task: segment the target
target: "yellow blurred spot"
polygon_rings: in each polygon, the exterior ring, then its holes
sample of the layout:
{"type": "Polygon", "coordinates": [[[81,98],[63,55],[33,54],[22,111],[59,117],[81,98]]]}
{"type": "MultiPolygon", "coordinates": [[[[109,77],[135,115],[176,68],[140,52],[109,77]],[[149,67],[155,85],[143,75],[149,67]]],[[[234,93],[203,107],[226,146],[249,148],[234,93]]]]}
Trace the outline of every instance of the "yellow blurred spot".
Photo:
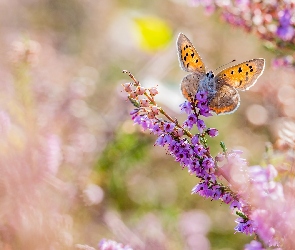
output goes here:
{"type": "Polygon", "coordinates": [[[140,47],[144,50],[151,51],[155,51],[164,48],[171,41],[172,37],[172,31],[169,25],[163,20],[159,18],[151,16],[144,16],[142,17],[138,17],[134,18],[134,21],[136,29],[136,35],[137,41],[140,47]]]}

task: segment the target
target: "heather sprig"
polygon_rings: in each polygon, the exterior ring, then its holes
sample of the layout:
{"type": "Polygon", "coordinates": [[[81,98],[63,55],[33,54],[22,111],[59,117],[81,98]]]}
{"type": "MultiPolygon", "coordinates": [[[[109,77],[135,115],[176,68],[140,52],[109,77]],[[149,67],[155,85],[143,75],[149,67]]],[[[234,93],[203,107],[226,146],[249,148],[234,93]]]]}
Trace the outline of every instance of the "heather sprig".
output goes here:
{"type": "Polygon", "coordinates": [[[220,200],[229,205],[233,211],[240,211],[236,214],[240,217],[236,221],[238,224],[235,230],[246,234],[252,234],[256,231],[253,223],[249,218],[250,211],[246,201],[242,201],[238,192],[239,188],[235,188],[237,192],[232,191],[231,187],[225,185],[218,181],[218,176],[223,176],[234,187],[234,181],[226,171],[235,165],[236,161],[242,164],[243,168],[245,165],[245,160],[239,157],[239,153],[234,151],[227,153],[223,143],[223,152],[214,158],[211,154],[207,140],[207,136],[214,137],[218,135],[218,130],[214,128],[207,128],[202,117],[206,117],[211,115],[208,105],[208,96],[206,92],[199,91],[192,102],[185,101],[180,107],[181,111],[186,112],[187,118],[181,125],[177,119],[171,118],[156,102],[154,98],[158,93],[156,88],[146,89],[138,82],[130,72],[122,71],[129,75],[133,82],[123,84],[123,88],[128,93],[128,98],[135,108],[130,114],[134,123],[140,125],[145,131],[146,129],[158,137],[154,145],[165,147],[168,154],[172,156],[180,165],[183,169],[186,168],[190,174],[197,177],[201,180],[192,190],[192,194],[198,194],[203,197],[213,200],[220,200]],[[191,132],[192,128],[197,128],[199,132],[193,135],[191,132]],[[226,162],[220,167],[217,165],[226,159],[226,162]]]}

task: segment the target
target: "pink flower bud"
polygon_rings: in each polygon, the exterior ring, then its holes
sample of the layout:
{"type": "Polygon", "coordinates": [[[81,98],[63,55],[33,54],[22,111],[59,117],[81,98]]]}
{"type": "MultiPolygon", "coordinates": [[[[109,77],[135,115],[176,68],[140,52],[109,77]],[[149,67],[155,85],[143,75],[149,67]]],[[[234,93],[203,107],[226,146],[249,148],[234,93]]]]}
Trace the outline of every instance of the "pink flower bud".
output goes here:
{"type": "Polygon", "coordinates": [[[159,110],[157,106],[153,106],[152,105],[151,110],[155,115],[158,115],[159,114],[159,110]]]}
{"type": "Polygon", "coordinates": [[[182,129],[177,129],[175,132],[175,136],[178,137],[182,137],[184,133],[182,129]]]}
{"type": "Polygon", "coordinates": [[[145,99],[141,99],[143,100],[140,100],[140,103],[142,107],[148,107],[149,105],[149,100],[145,99]]]}
{"type": "Polygon", "coordinates": [[[137,94],[138,95],[143,95],[145,93],[146,89],[140,86],[138,86],[135,91],[137,94]]]}
{"type": "Polygon", "coordinates": [[[147,117],[150,119],[154,119],[155,118],[155,114],[153,112],[149,111],[148,113],[147,111],[147,117]]]}
{"type": "Polygon", "coordinates": [[[156,87],[153,87],[149,89],[150,94],[153,96],[154,96],[158,94],[158,91],[156,87]]]}
{"type": "Polygon", "coordinates": [[[125,92],[129,93],[132,92],[131,83],[125,83],[121,85],[124,87],[125,92]]]}
{"type": "Polygon", "coordinates": [[[138,97],[137,96],[136,92],[131,92],[129,95],[129,97],[134,99],[138,97]]]}

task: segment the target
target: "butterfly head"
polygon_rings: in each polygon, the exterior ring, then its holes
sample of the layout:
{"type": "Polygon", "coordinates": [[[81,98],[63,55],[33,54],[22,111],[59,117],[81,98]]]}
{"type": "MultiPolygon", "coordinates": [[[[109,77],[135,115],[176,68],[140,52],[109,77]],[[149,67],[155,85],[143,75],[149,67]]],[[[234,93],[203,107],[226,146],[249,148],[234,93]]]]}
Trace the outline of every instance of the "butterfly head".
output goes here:
{"type": "Polygon", "coordinates": [[[207,78],[212,79],[214,78],[214,74],[213,71],[210,71],[206,73],[207,78]]]}

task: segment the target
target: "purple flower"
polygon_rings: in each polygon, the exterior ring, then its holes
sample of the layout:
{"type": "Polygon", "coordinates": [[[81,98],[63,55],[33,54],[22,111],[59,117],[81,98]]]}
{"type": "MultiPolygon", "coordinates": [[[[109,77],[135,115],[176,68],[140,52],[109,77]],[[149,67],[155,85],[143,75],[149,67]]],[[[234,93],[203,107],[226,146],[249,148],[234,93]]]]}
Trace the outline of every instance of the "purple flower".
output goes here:
{"type": "Polygon", "coordinates": [[[150,120],[146,117],[145,117],[141,119],[141,125],[144,130],[145,130],[149,128],[153,125],[150,120]]]}
{"type": "Polygon", "coordinates": [[[141,125],[141,127],[145,130],[149,128],[153,128],[153,124],[151,120],[145,115],[136,115],[132,117],[133,120],[135,124],[137,124],[141,125]]]}
{"type": "Polygon", "coordinates": [[[295,32],[293,26],[289,25],[290,26],[280,26],[277,28],[277,32],[276,32],[279,38],[280,37],[282,40],[287,41],[291,41],[294,36],[295,32]]]}
{"type": "Polygon", "coordinates": [[[199,110],[201,115],[206,116],[204,117],[212,116],[212,113],[211,115],[210,110],[208,106],[208,102],[204,102],[200,101],[196,104],[198,105],[196,105],[199,110]]]}
{"type": "Polygon", "coordinates": [[[284,9],[286,10],[279,11],[279,13],[278,13],[280,25],[285,27],[290,25],[292,24],[291,22],[292,14],[290,10],[288,9],[284,9]]]}
{"type": "Polygon", "coordinates": [[[166,144],[170,144],[172,141],[173,140],[170,134],[165,134],[163,140],[164,138],[164,143],[166,144]]]}
{"type": "Polygon", "coordinates": [[[205,181],[198,184],[193,188],[191,193],[194,194],[198,193],[201,196],[208,198],[214,199],[216,200],[220,198],[222,193],[222,192],[221,188],[217,184],[213,186],[207,182],[205,181]]]}
{"type": "Polygon", "coordinates": [[[165,142],[164,135],[160,135],[157,139],[154,145],[163,146],[165,145],[165,142]]]}
{"type": "Polygon", "coordinates": [[[278,28],[276,33],[281,39],[285,41],[289,41],[292,40],[293,37],[295,32],[291,21],[292,17],[292,14],[290,10],[286,9],[281,11],[278,14],[279,18],[279,22],[280,24],[278,28]]]}
{"type": "Polygon", "coordinates": [[[218,135],[218,130],[214,128],[208,128],[206,132],[207,132],[207,133],[210,137],[214,137],[218,135]]]}
{"type": "Polygon", "coordinates": [[[202,163],[202,167],[208,172],[209,172],[213,171],[211,170],[214,169],[214,160],[211,158],[205,158],[202,163]]]}
{"type": "Polygon", "coordinates": [[[152,132],[157,135],[158,135],[162,132],[161,131],[160,127],[158,123],[154,124],[154,126],[150,129],[151,131],[152,132]]]}
{"type": "Polygon", "coordinates": [[[200,164],[198,160],[193,160],[195,161],[191,161],[188,165],[189,172],[192,173],[196,172],[199,168],[200,166],[200,164]]]}
{"type": "Polygon", "coordinates": [[[198,120],[196,115],[194,114],[190,114],[187,119],[184,123],[185,126],[189,129],[191,129],[192,128],[194,124],[196,124],[198,120]]]}
{"type": "Polygon", "coordinates": [[[229,204],[233,199],[230,193],[225,193],[224,195],[223,193],[222,200],[227,204],[229,204]]]}
{"type": "Polygon", "coordinates": [[[198,102],[205,103],[207,102],[207,95],[208,97],[207,92],[203,91],[198,91],[200,92],[197,92],[196,96],[196,100],[198,100],[198,102]]]}
{"type": "Polygon", "coordinates": [[[255,233],[255,228],[253,226],[253,221],[248,219],[245,219],[240,217],[236,219],[235,222],[239,224],[235,227],[236,232],[245,233],[243,234],[249,235],[253,235],[251,234],[255,233]]]}
{"type": "Polygon", "coordinates": [[[166,122],[164,125],[164,131],[168,133],[172,132],[174,130],[175,124],[170,122],[166,122]]]}
{"type": "Polygon", "coordinates": [[[255,240],[253,240],[249,243],[251,244],[246,244],[244,248],[244,250],[265,250],[265,248],[263,248],[262,244],[259,242],[255,240]]]}
{"type": "Polygon", "coordinates": [[[230,209],[232,210],[236,208],[240,210],[241,208],[241,203],[239,201],[235,200],[230,204],[230,209]]]}
{"type": "Polygon", "coordinates": [[[197,104],[198,105],[196,105],[199,110],[200,114],[206,117],[211,116],[213,116],[212,115],[208,106],[208,98],[207,100],[208,95],[207,92],[201,91],[200,91],[196,94],[197,104]]]}
{"type": "Polygon", "coordinates": [[[130,112],[130,115],[135,115],[136,114],[137,115],[140,109],[137,108],[133,110],[130,112]]]}
{"type": "Polygon", "coordinates": [[[183,102],[185,103],[179,105],[179,106],[181,110],[182,111],[186,113],[188,115],[190,115],[192,110],[191,108],[191,104],[187,101],[183,102]]]}
{"type": "Polygon", "coordinates": [[[202,133],[206,127],[206,126],[203,120],[198,119],[197,122],[197,126],[200,132],[202,133]]]}
{"type": "Polygon", "coordinates": [[[290,66],[294,65],[295,64],[294,61],[294,57],[290,55],[286,55],[288,56],[285,56],[273,59],[272,62],[272,67],[275,68],[290,66]]]}
{"type": "Polygon", "coordinates": [[[203,117],[207,117],[212,116],[212,113],[211,115],[210,110],[208,106],[206,105],[208,104],[201,104],[201,103],[198,105],[196,106],[198,107],[200,111],[200,115],[205,116],[203,117]]]}
{"type": "Polygon", "coordinates": [[[202,191],[208,187],[204,184],[206,183],[200,183],[198,184],[192,189],[191,194],[195,194],[200,192],[201,191],[202,191]]]}
{"type": "Polygon", "coordinates": [[[207,198],[212,196],[212,188],[211,190],[208,186],[208,183],[204,182],[198,184],[193,188],[191,193],[194,194],[198,193],[199,195],[207,198]]]}
{"type": "Polygon", "coordinates": [[[222,193],[222,191],[219,186],[214,186],[213,189],[213,193],[212,198],[216,200],[217,200],[221,197],[222,193]]]}
{"type": "Polygon", "coordinates": [[[199,135],[197,134],[193,136],[191,140],[191,143],[194,145],[198,145],[199,143],[199,135]]]}
{"type": "Polygon", "coordinates": [[[203,146],[199,144],[200,145],[197,145],[194,147],[194,151],[197,155],[198,157],[202,158],[206,152],[206,150],[203,146]]]}

